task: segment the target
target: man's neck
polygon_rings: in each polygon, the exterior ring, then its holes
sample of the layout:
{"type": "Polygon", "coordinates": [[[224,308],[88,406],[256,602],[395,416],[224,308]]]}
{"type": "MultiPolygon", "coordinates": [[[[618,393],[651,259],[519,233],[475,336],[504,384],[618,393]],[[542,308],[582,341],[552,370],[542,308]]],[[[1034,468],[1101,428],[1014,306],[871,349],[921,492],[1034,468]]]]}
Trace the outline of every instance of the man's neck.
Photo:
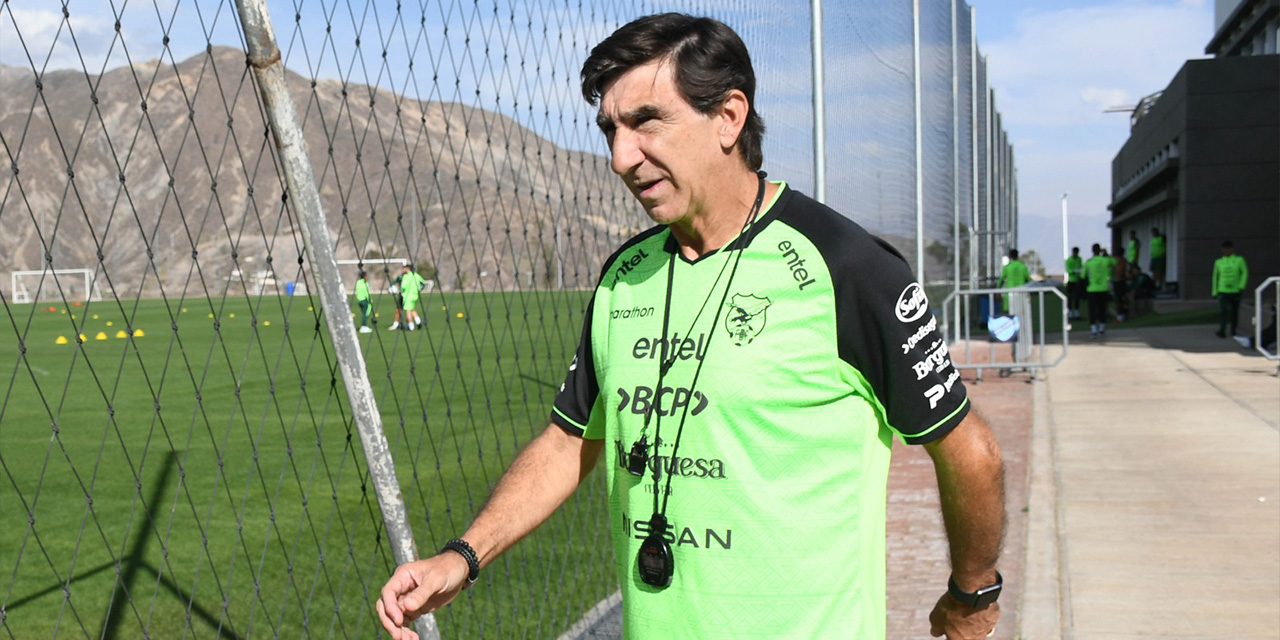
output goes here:
{"type": "MultiPolygon", "coordinates": [[[[742,231],[750,216],[757,197],[760,179],[754,171],[737,172],[725,182],[725,187],[713,194],[685,219],[672,223],[669,227],[680,246],[681,252],[688,259],[693,260],[722,247],[731,241],[742,231]]],[[[778,185],[766,181],[764,201],[768,201],[777,192],[778,185]]]]}

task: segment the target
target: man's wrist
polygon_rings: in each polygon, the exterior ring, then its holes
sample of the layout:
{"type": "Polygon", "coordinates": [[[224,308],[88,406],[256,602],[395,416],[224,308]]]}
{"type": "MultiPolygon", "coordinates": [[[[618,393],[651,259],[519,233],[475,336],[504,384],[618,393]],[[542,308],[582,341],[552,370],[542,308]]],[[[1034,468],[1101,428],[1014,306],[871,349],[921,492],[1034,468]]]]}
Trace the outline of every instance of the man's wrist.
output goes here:
{"type": "Polygon", "coordinates": [[[480,573],[479,558],[473,548],[464,540],[460,538],[456,538],[448,541],[441,550],[441,553],[450,552],[459,556],[465,561],[468,569],[467,582],[466,587],[469,587],[477,581],[480,573]]]}
{"type": "Polygon", "coordinates": [[[989,579],[966,580],[964,585],[959,584],[953,574],[948,581],[948,592],[951,598],[965,606],[978,609],[983,608],[997,601],[1002,590],[1003,582],[1000,572],[992,570],[994,576],[989,579]],[[975,582],[981,583],[975,586],[975,582]]]}

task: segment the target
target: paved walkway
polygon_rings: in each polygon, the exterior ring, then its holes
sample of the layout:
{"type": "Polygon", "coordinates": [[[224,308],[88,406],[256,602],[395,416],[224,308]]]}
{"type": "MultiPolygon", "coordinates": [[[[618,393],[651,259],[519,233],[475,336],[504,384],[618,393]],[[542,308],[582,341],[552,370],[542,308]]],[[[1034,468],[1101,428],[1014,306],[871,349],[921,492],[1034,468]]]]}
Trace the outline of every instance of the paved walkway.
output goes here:
{"type": "Polygon", "coordinates": [[[1275,377],[1276,365],[1228,340],[1216,338],[1210,325],[1159,329],[1111,330],[1104,341],[1072,345],[1069,357],[1037,385],[1032,443],[1030,512],[1020,634],[1023,638],[1096,640],[1280,638],[1280,378],[1275,377]]]}

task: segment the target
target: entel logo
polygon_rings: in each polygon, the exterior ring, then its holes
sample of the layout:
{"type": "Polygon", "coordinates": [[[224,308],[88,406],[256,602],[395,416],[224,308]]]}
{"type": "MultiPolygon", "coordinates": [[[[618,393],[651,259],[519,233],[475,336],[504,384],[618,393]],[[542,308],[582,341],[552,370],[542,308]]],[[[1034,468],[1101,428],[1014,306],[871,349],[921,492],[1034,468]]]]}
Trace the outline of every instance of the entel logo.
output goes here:
{"type": "Polygon", "coordinates": [[[901,323],[910,323],[923,317],[928,311],[928,302],[924,291],[918,283],[913,282],[903,290],[895,306],[895,316],[901,323]]]}

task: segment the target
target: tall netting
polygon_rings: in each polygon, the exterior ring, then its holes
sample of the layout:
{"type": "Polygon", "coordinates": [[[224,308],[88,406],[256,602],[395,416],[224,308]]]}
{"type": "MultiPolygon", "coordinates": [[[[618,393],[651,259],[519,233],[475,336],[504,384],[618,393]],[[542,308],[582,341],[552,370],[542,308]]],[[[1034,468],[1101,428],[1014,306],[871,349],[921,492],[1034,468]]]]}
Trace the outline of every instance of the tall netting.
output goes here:
{"type": "Polygon", "coordinates": [[[970,281],[972,259],[970,255],[971,231],[975,229],[975,169],[977,165],[974,146],[975,136],[975,118],[977,111],[974,96],[974,60],[972,15],[964,0],[954,0],[956,17],[955,60],[956,88],[956,105],[954,138],[956,145],[956,181],[957,185],[951,259],[960,278],[959,285],[968,286],[975,284],[970,281]]]}
{"type": "Polygon", "coordinates": [[[916,261],[916,168],[914,108],[913,18],[909,3],[899,6],[872,0],[854,0],[826,5],[826,98],[828,127],[826,133],[828,170],[827,203],[894,245],[914,268],[916,261]]]}
{"type": "Polygon", "coordinates": [[[952,246],[957,184],[955,150],[954,60],[952,0],[923,0],[921,4],[920,31],[920,70],[924,196],[923,225],[920,231],[924,254],[924,272],[919,276],[927,283],[950,283],[953,277],[952,266],[953,255],[952,246]]]}
{"type": "MultiPolygon", "coordinates": [[[[372,602],[396,564],[335,347],[316,292],[320,290],[253,70],[233,0],[145,0],[137,2],[0,3],[0,277],[0,415],[0,637],[373,637],[379,632],[372,602]]],[[[579,337],[583,312],[605,256],[650,223],[610,170],[604,142],[577,86],[580,66],[593,44],[635,16],[670,10],[715,15],[741,31],[758,68],[758,107],[767,122],[765,169],[803,191],[813,189],[813,78],[808,4],[785,8],[756,0],[648,1],[608,0],[272,0],[268,5],[345,291],[352,294],[362,270],[370,291],[367,312],[351,299],[360,346],[413,535],[424,554],[462,532],[517,451],[542,429],[579,337]],[[416,291],[420,327],[400,306],[416,291]]],[[[894,244],[915,266],[917,238],[925,240],[927,281],[951,278],[953,220],[977,220],[979,233],[1010,226],[1012,167],[988,173],[1006,140],[985,123],[986,69],[978,64],[978,93],[971,96],[968,8],[958,0],[955,47],[949,1],[923,2],[920,30],[925,225],[917,227],[913,16],[909,6],[853,0],[825,5],[828,202],[894,244]],[[975,156],[968,122],[975,108],[979,125],[975,156]]],[[[485,570],[486,588],[471,589],[436,617],[443,637],[555,637],[616,589],[602,474],[596,473],[549,522],[485,570]]]]}

